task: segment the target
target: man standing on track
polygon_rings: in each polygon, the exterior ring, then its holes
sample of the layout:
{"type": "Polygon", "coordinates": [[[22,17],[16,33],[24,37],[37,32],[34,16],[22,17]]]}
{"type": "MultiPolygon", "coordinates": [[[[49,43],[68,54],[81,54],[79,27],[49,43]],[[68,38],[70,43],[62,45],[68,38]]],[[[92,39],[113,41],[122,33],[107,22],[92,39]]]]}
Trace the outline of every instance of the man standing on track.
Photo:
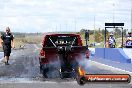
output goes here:
{"type": "Polygon", "coordinates": [[[6,32],[2,34],[1,35],[1,46],[3,46],[4,56],[4,60],[3,60],[5,64],[5,65],[9,65],[9,61],[8,63],[9,60],[9,57],[11,52],[11,48],[14,48],[14,42],[13,41],[14,37],[10,31],[10,29],[8,26],[6,29],[6,32]]]}

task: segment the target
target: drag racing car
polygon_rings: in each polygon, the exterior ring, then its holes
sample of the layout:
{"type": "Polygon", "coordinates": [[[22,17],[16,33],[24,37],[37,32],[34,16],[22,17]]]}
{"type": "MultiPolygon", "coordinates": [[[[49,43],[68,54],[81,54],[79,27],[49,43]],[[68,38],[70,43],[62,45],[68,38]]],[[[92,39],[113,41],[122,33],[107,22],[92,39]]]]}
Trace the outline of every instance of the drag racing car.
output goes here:
{"type": "MultiPolygon", "coordinates": [[[[45,34],[43,39],[42,46],[41,50],[40,51],[39,61],[40,65],[40,71],[44,78],[49,78],[49,74],[54,70],[58,71],[59,75],[59,77],[63,79],[64,78],[76,78],[76,75],[78,70],[79,62],[83,60],[86,56],[88,59],[90,54],[87,46],[83,46],[81,38],[79,34],[54,34],[50,33],[52,34],[45,34]]],[[[51,75],[56,75],[55,73],[51,75]]]]}

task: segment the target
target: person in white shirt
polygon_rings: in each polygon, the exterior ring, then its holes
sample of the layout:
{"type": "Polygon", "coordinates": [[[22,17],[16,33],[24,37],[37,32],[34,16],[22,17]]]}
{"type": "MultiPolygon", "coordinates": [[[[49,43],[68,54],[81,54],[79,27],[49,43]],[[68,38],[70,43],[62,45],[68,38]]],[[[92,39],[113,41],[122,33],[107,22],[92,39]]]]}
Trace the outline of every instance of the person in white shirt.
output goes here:
{"type": "Polygon", "coordinates": [[[126,36],[126,48],[132,48],[132,33],[130,32],[128,32],[128,36],[126,36]]]}
{"type": "Polygon", "coordinates": [[[113,33],[111,33],[108,39],[109,41],[109,48],[115,48],[116,43],[115,39],[113,35],[113,33]]]}

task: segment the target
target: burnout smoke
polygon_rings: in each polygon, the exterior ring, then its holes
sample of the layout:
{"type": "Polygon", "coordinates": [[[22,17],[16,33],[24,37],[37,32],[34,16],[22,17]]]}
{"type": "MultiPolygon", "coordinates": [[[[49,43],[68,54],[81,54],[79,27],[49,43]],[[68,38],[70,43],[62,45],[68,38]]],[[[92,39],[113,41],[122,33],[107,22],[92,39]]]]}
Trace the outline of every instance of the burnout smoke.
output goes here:
{"type": "Polygon", "coordinates": [[[60,61],[58,59],[57,61],[51,62],[49,64],[48,63],[49,69],[47,74],[48,78],[56,78],[60,77],[59,71],[60,69],[60,61]]]}
{"type": "Polygon", "coordinates": [[[79,66],[83,67],[83,70],[84,68],[86,72],[88,72],[88,68],[90,68],[91,67],[90,60],[85,57],[85,55],[82,55],[81,58],[83,59],[79,60],[78,61],[79,66]]]}

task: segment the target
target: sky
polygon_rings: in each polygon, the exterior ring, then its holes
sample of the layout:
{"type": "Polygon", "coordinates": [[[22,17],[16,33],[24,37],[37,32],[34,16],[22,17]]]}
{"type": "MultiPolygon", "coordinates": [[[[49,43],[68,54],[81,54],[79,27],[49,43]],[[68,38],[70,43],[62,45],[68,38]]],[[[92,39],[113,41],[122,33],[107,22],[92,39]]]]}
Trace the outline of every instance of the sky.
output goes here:
{"type": "Polygon", "coordinates": [[[6,27],[10,27],[12,32],[29,32],[27,33],[34,32],[32,33],[39,32],[53,32],[57,31],[64,32],[62,31],[69,32],[76,32],[81,30],[82,28],[85,29],[93,30],[95,28],[96,30],[100,28],[103,29],[105,28],[105,23],[108,22],[118,22],[125,23],[124,29],[131,29],[131,7],[132,1],[130,0],[0,0],[0,31],[4,31],[6,27]]]}

